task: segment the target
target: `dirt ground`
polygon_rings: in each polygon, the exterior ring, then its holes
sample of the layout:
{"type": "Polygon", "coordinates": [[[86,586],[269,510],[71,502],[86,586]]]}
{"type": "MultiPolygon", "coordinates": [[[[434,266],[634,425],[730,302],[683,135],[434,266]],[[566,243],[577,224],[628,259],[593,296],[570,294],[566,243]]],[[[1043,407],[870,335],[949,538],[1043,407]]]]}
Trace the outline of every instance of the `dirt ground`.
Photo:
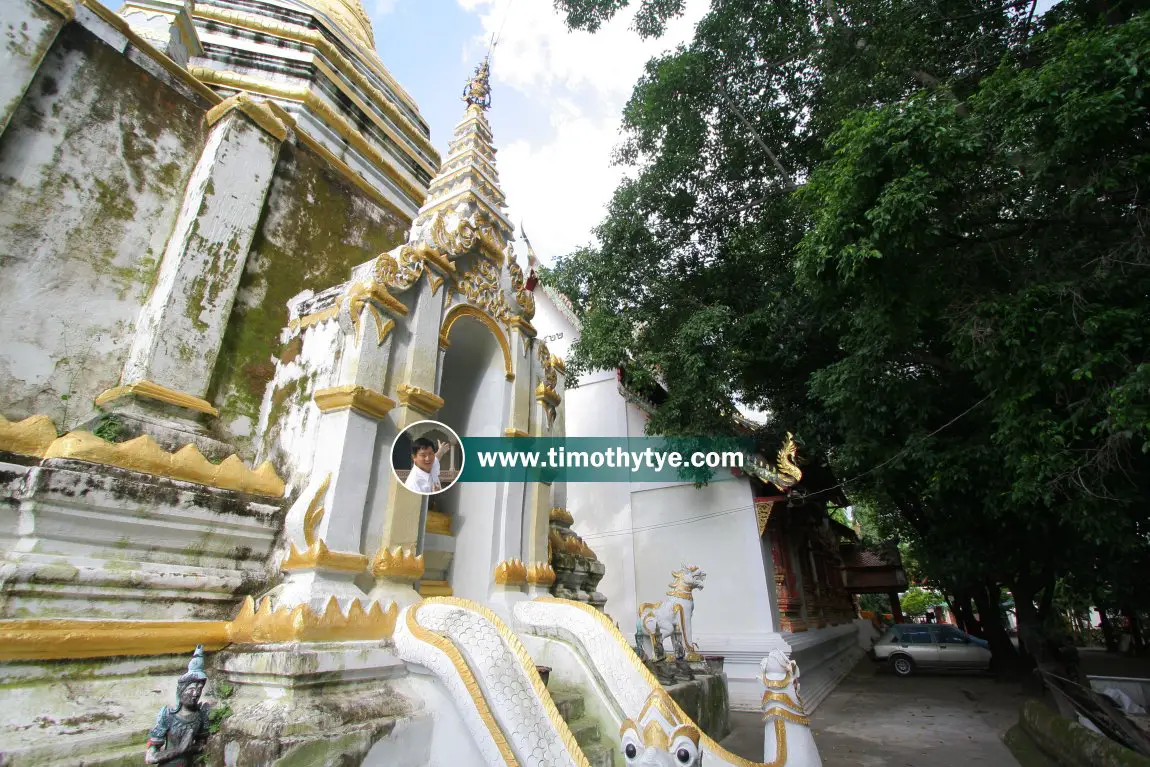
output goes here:
{"type": "MultiPolygon", "coordinates": [[[[988,676],[960,674],[917,675],[904,680],[878,668],[865,657],[822,703],[812,716],[812,729],[825,767],[965,767],[974,763],[992,767],[1019,767],[1000,737],[1017,722],[1023,695],[1018,684],[999,684],[988,676]]],[[[763,760],[763,726],[760,712],[732,712],[732,733],[722,745],[747,759],[763,760]]]]}

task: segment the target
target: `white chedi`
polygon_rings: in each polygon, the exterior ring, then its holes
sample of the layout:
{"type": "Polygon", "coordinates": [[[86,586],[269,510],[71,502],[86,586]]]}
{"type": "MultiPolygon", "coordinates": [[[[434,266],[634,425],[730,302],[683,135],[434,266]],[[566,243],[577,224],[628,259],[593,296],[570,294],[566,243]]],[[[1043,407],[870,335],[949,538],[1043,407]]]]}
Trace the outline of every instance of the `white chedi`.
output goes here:
{"type": "Polygon", "coordinates": [[[766,688],[762,701],[764,716],[764,763],[772,765],[784,765],[788,767],[821,767],[822,763],[798,691],[799,668],[782,650],[773,650],[759,663],[763,682],[766,688]]]}

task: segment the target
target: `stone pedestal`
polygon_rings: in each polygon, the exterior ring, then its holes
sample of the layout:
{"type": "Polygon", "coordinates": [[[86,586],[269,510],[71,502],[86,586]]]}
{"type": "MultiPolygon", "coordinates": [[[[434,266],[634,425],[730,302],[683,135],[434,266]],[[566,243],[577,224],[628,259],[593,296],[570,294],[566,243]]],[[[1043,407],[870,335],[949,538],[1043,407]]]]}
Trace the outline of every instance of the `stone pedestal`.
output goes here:
{"type": "Polygon", "coordinates": [[[698,663],[693,669],[693,680],[665,685],[665,689],[670,695],[702,730],[705,734],[718,741],[730,733],[729,712],[729,700],[726,677],[723,673],[716,674],[708,672],[704,663],[698,663]]]}
{"type": "Polygon", "coordinates": [[[208,744],[211,764],[252,764],[293,763],[314,765],[426,763],[407,759],[430,739],[430,717],[416,701],[409,700],[393,686],[407,676],[406,667],[386,643],[378,641],[250,646],[222,652],[215,659],[213,676],[223,677],[235,690],[226,701],[232,712],[208,744]]]}

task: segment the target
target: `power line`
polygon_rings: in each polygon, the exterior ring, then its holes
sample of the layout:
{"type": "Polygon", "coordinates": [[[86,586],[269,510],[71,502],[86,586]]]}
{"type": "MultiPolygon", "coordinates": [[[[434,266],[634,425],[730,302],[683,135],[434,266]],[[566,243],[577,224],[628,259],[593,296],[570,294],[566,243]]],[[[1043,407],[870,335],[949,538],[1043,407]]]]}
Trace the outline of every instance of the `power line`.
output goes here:
{"type": "Polygon", "coordinates": [[[492,37],[489,47],[488,56],[491,56],[501,37],[504,28],[509,17],[511,8],[514,3],[514,0],[509,0],[504,13],[503,19],[497,32],[492,37]]]}
{"type": "Polygon", "coordinates": [[[651,530],[688,524],[755,509],[751,506],[742,506],[724,510],[692,518],[649,525],[579,536],[585,540],[595,540],[651,530]]]}
{"type": "MultiPolygon", "coordinates": [[[[964,417],[996,393],[996,389],[932,432],[912,442],[883,463],[829,488],[803,494],[802,498],[807,499],[834,491],[877,471],[901,457],[916,445],[938,434],[964,417]]],[[[587,541],[595,540],[689,524],[747,511],[755,509],[753,505],[748,506],[744,505],[686,519],[583,535],[579,536],[587,541]]]]}
{"type": "Polygon", "coordinates": [[[836,490],[844,487],[848,484],[877,471],[896,460],[905,454],[913,447],[936,435],[968,414],[996,393],[996,389],[936,430],[912,442],[886,461],[832,487],[809,493],[804,494],[803,498],[809,498],[836,490]]]}

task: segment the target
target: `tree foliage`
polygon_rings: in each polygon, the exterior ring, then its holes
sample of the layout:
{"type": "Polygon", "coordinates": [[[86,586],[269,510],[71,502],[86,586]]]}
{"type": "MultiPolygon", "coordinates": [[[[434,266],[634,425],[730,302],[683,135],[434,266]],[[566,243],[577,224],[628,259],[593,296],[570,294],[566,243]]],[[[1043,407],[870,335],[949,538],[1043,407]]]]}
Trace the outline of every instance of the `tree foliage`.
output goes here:
{"type": "MultiPolygon", "coordinates": [[[[1038,626],[1060,576],[1091,594],[1136,602],[1146,597],[1123,582],[1147,560],[1147,489],[1150,483],[1150,259],[1145,179],[1150,177],[1150,15],[1135,3],[1063,2],[1039,19],[1031,2],[716,0],[688,45],[649,62],[625,110],[618,158],[638,171],[617,189],[594,244],[560,260],[546,278],[571,297],[584,322],[569,370],[624,366],[636,380],[659,381],[669,393],[648,427],[665,434],[701,434],[729,429],[731,404],[739,401],[774,414],[765,441],[795,430],[807,454],[827,458],[851,495],[875,509],[886,532],[909,540],[929,577],[969,607],[971,596],[993,613],[1000,583],[1014,591],[1022,624],[1038,626]]],[[[622,1],[558,0],[572,26],[593,29],[628,3],[622,1]]],[[[649,34],[681,9],[681,3],[644,2],[636,26],[649,34]]]]}

